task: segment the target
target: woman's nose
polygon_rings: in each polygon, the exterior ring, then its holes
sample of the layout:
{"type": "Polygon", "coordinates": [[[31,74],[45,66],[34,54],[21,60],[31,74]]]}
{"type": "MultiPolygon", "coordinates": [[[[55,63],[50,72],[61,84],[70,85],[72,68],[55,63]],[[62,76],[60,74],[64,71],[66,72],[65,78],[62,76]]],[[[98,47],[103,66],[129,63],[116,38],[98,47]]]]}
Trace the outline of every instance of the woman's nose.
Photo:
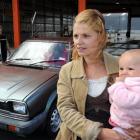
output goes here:
{"type": "Polygon", "coordinates": [[[76,44],[81,44],[82,42],[82,37],[78,36],[80,37],[78,37],[76,42],[78,43],[76,44]]]}

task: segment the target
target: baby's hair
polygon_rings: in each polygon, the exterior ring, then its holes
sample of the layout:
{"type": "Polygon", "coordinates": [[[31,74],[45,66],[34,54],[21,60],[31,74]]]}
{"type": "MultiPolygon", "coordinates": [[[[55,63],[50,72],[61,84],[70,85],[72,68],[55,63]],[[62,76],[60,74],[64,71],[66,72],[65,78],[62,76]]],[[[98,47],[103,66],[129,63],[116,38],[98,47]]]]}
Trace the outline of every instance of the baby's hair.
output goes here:
{"type": "Polygon", "coordinates": [[[119,60],[123,57],[125,56],[130,57],[135,61],[137,59],[140,64],[140,49],[130,49],[132,50],[128,50],[121,54],[121,57],[120,55],[119,60]]]}
{"type": "Polygon", "coordinates": [[[133,55],[139,55],[140,57],[140,49],[132,49],[128,50],[123,53],[122,53],[121,57],[122,56],[126,54],[133,54],[131,55],[135,54],[133,55]]]}

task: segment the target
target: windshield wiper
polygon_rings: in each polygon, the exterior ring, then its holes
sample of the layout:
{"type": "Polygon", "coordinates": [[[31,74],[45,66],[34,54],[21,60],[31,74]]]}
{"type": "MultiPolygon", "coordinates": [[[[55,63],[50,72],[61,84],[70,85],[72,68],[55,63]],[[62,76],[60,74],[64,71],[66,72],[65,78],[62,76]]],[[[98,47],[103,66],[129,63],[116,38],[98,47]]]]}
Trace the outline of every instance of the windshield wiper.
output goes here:
{"type": "Polygon", "coordinates": [[[51,62],[55,62],[64,61],[66,60],[60,59],[54,59],[50,60],[47,60],[36,62],[29,65],[34,65],[40,63],[51,62]]]}
{"type": "Polygon", "coordinates": [[[13,61],[18,60],[16,61],[28,60],[32,60],[28,58],[17,58],[15,59],[11,59],[6,61],[13,61]]]}

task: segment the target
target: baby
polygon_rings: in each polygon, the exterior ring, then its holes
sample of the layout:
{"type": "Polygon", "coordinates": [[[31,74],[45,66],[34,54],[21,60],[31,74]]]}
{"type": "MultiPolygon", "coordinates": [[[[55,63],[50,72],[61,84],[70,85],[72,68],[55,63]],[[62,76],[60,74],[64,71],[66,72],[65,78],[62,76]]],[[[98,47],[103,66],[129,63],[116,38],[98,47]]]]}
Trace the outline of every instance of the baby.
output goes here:
{"type": "MultiPolygon", "coordinates": [[[[108,88],[110,103],[111,103],[110,114],[111,115],[109,121],[110,124],[114,127],[113,129],[122,134],[127,136],[127,134],[125,134],[124,129],[128,129],[134,127],[136,126],[134,125],[140,125],[140,49],[134,49],[132,50],[126,51],[126,52],[122,54],[119,60],[119,77],[116,78],[116,82],[111,86],[108,88]]],[[[127,139],[131,140],[132,138],[128,136],[129,138],[127,139]]]]}

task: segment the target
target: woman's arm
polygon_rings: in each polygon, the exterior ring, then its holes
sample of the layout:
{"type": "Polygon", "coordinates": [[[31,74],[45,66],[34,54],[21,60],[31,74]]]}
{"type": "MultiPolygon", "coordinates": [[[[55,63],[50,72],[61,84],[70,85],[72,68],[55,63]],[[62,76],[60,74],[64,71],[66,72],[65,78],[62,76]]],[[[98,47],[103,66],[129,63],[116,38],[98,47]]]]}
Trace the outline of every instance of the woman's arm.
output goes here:
{"type": "Polygon", "coordinates": [[[119,134],[115,131],[111,129],[103,128],[100,134],[99,135],[98,140],[127,140],[127,137],[124,136],[119,134]]]}
{"type": "Polygon", "coordinates": [[[133,139],[134,140],[140,140],[140,125],[138,126],[133,127],[135,128],[124,129],[126,134],[132,137],[133,139]]]}

